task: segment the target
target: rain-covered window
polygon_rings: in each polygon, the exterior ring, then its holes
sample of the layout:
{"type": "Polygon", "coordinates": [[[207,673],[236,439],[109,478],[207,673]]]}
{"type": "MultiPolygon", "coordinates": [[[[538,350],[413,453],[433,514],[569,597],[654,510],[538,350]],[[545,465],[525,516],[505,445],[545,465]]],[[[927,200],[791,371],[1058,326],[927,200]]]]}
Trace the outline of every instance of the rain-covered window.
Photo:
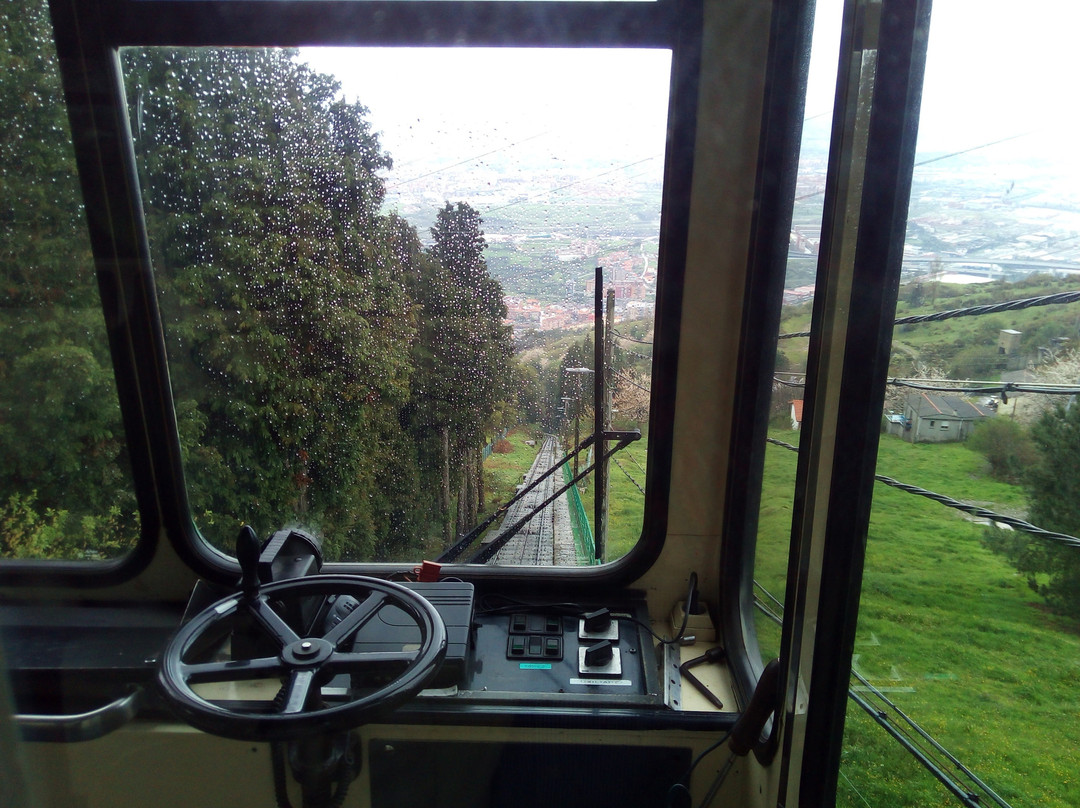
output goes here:
{"type": "Polygon", "coordinates": [[[670,55],[667,51],[460,49],[335,50],[126,49],[122,61],[156,281],[165,329],[188,495],[195,525],[209,541],[227,550],[244,522],[264,535],[283,525],[300,524],[321,534],[328,559],[378,561],[436,559],[507,564],[579,566],[620,557],[633,547],[642,529],[653,328],[670,55]],[[608,530],[594,537],[597,456],[589,446],[559,466],[595,430],[594,386],[600,373],[610,392],[607,429],[644,434],[606,463],[608,530]],[[596,296],[603,305],[604,356],[596,366],[596,296]]]}
{"type": "Polygon", "coordinates": [[[120,556],[138,541],[139,523],[127,465],[127,453],[82,203],[47,6],[38,0],[8,0],[0,13],[0,310],[0,559],[98,560],[120,556]]]}

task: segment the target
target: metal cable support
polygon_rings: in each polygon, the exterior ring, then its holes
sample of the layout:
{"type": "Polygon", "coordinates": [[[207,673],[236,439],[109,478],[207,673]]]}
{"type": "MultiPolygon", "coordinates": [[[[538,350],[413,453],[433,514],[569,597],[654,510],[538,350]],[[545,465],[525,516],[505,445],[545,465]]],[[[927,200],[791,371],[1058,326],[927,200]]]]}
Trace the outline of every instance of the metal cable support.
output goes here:
{"type": "Polygon", "coordinates": [[[950,507],[990,521],[1008,525],[1013,528],[1039,537],[1073,547],[1080,547],[1080,539],[1066,534],[1046,530],[1023,520],[1013,517],[1002,515],[981,507],[966,504],[952,498],[892,479],[883,475],[875,475],[876,480],[897,489],[922,496],[950,507]]]}
{"type": "Polygon", "coordinates": [[[952,380],[921,380],[892,378],[886,384],[921,390],[939,392],[959,392],[976,394],[1005,393],[1009,392],[1054,395],[1080,395],[1080,387],[1074,385],[1030,384],[1006,382],[965,382],[959,379],[956,383],[963,386],[945,386],[952,380]]]}
{"type": "MultiPolygon", "coordinates": [[[[1069,303],[1080,301],[1080,290],[993,304],[988,304],[944,311],[925,315],[915,315],[896,319],[893,325],[933,322],[964,316],[973,316],[1026,309],[1030,307],[1069,303]]],[[[779,339],[810,337],[811,331],[805,331],[779,335],[779,339]]]]}
{"type": "Polygon", "coordinates": [[[871,718],[899,743],[967,808],[982,808],[978,795],[960,786],[922,749],[890,722],[886,712],[876,709],[851,688],[848,693],[850,699],[860,706],[871,718]]]}
{"type": "Polygon", "coordinates": [[[1009,804],[997,794],[935,739],[912,719],[881,691],[855,670],[851,670],[851,675],[876,698],[882,702],[909,727],[920,737],[932,746],[935,751],[943,756],[985,794],[997,803],[1002,808],[1010,808],[1009,804]]]}
{"type": "Polygon", "coordinates": [[[613,334],[621,339],[623,339],[639,344],[652,346],[653,342],[642,340],[632,337],[627,336],[623,334],[617,330],[613,328],[612,330],[613,334]]]}
{"type": "Polygon", "coordinates": [[[626,470],[619,462],[617,458],[612,458],[614,463],[640,492],[643,495],[645,495],[645,490],[626,470]]]}
{"type": "MultiPolygon", "coordinates": [[[[1067,546],[1080,547],[1080,539],[1073,536],[1044,529],[1018,518],[1000,514],[978,506],[967,504],[953,498],[912,485],[903,483],[883,475],[875,474],[875,480],[908,493],[916,494],[950,507],[989,521],[1007,525],[1017,530],[1045,539],[1057,542],[1067,546]]],[[[766,442],[797,452],[799,448],[774,438],[766,438],[766,442]]]]}
{"type": "Polygon", "coordinates": [[[785,386],[796,387],[805,387],[805,382],[796,382],[788,380],[784,380],[774,376],[773,381],[780,384],[785,386]]]}

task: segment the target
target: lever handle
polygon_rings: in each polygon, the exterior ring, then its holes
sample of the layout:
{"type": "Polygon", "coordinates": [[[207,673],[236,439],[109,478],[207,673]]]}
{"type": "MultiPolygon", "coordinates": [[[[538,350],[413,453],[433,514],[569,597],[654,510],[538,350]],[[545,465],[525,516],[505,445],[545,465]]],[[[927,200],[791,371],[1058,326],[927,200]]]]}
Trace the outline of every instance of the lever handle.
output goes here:
{"type": "Polygon", "coordinates": [[[241,568],[241,577],[240,586],[245,596],[253,597],[258,593],[260,585],[260,578],[258,568],[258,564],[261,551],[261,544],[253,528],[248,524],[241,528],[236,541],[236,556],[241,568]]]}

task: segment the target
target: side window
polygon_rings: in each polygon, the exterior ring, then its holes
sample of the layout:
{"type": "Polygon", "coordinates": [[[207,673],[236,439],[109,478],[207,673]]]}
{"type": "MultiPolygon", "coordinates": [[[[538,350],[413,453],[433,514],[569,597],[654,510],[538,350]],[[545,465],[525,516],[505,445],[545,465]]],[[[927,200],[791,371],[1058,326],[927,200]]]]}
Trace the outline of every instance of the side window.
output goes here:
{"type": "Polygon", "coordinates": [[[38,0],[12,0],[4,4],[0,34],[0,163],[0,559],[102,560],[118,557],[134,546],[139,534],[139,523],[126,460],[125,441],[61,87],[47,4],[38,0]]]}

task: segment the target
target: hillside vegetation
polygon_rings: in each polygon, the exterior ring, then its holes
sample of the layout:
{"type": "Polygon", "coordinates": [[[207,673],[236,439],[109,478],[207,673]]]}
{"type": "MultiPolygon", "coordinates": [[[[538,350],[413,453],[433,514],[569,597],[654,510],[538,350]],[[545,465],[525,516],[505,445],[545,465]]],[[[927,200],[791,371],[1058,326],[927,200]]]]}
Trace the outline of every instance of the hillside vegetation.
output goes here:
{"type": "MultiPolygon", "coordinates": [[[[1075,621],[1049,613],[1016,570],[983,544],[984,527],[937,503],[878,484],[875,488],[853,666],[1012,805],[1070,807],[1080,804],[1080,722],[1080,631],[1075,621]]],[[[849,705],[838,806],[953,806],[957,801],[853,702],[849,705]]],[[[878,472],[1005,513],[1024,512],[1025,498],[1021,488],[989,479],[983,457],[962,444],[914,445],[883,435],[879,451],[878,472]]],[[[797,454],[771,445],[767,450],[755,577],[771,594],[783,599],[797,454]]],[[[758,623],[765,658],[777,654],[779,630],[762,617],[758,623]]],[[[773,437],[797,443],[798,433],[775,430],[773,437]]]]}

